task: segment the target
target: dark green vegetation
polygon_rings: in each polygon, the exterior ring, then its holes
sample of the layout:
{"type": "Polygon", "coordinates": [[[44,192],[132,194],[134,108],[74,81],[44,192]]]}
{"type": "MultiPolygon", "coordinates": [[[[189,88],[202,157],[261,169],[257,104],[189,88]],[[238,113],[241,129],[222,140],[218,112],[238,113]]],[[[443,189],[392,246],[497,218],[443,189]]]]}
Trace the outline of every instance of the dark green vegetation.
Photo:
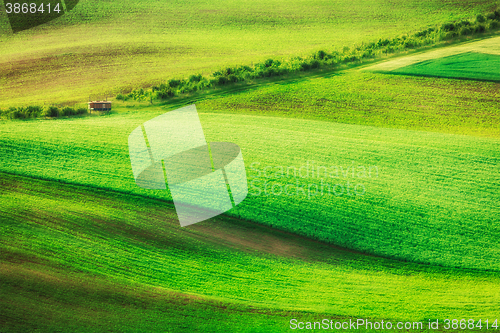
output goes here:
{"type": "Polygon", "coordinates": [[[62,108],[55,106],[44,107],[40,106],[29,106],[25,107],[11,107],[5,110],[0,110],[0,118],[11,119],[31,119],[41,117],[48,117],[55,118],[63,116],[67,116],[82,115],[87,113],[87,109],[83,108],[79,108],[65,107],[62,108]]]}
{"type": "Polygon", "coordinates": [[[78,0],[53,1],[45,0],[33,0],[30,2],[17,2],[13,3],[9,1],[5,1],[5,6],[10,5],[7,11],[11,11],[8,14],[10,26],[13,32],[17,32],[37,26],[55,19],[63,15],[66,11],[70,11],[77,4],[78,0]],[[29,13],[29,15],[25,15],[25,13],[29,13]]]}
{"type": "Polygon", "coordinates": [[[467,53],[425,61],[398,69],[390,73],[399,74],[425,76],[446,77],[451,78],[483,80],[500,81],[500,55],[469,52],[467,53]]]}
{"type": "Polygon", "coordinates": [[[0,173],[1,200],[0,209],[0,296],[2,332],[24,332],[36,330],[56,332],[288,332],[290,318],[313,322],[325,318],[336,320],[365,317],[374,319],[424,321],[428,318],[460,318],[464,317],[463,304],[467,304],[467,318],[496,318],[499,298],[497,287],[500,282],[497,274],[434,267],[393,261],[355,253],[254,224],[222,216],[187,228],[180,228],[171,205],[164,201],[133,195],[0,173]]]}

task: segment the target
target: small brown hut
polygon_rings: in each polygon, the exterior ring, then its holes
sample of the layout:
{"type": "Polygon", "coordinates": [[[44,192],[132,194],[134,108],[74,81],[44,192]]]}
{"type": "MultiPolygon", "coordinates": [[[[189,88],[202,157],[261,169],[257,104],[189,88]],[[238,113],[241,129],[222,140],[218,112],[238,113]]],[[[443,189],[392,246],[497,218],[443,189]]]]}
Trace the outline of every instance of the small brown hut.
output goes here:
{"type": "Polygon", "coordinates": [[[92,102],[88,102],[89,107],[88,105],[89,110],[100,111],[110,111],[111,109],[111,102],[105,101],[90,101],[92,102]]]}

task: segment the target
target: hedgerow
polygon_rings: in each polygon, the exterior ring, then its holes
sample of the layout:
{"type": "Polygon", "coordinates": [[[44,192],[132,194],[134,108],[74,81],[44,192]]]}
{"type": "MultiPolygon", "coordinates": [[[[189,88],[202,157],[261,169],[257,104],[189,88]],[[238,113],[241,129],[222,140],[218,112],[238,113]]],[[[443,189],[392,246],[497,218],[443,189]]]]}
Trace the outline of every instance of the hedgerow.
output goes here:
{"type": "Polygon", "coordinates": [[[82,108],[77,109],[70,107],[65,107],[62,109],[56,106],[50,106],[46,108],[39,106],[28,106],[24,107],[11,107],[5,110],[0,110],[0,118],[11,119],[31,119],[41,117],[46,117],[55,118],[63,116],[68,116],[81,115],[86,113],[88,109],[82,108]]]}
{"type": "Polygon", "coordinates": [[[166,100],[173,97],[209,88],[215,88],[262,78],[276,77],[299,72],[308,71],[321,68],[328,69],[333,69],[343,64],[351,64],[360,63],[368,59],[373,59],[385,55],[403,52],[425,46],[434,45],[441,41],[446,41],[463,36],[470,36],[496,30],[500,28],[500,10],[484,15],[478,15],[472,20],[463,20],[459,22],[449,22],[437,27],[431,27],[413,34],[409,34],[389,39],[380,39],[376,42],[360,45],[352,48],[344,47],[342,51],[327,52],[323,49],[305,57],[295,57],[285,60],[269,59],[251,66],[244,66],[228,67],[212,73],[209,77],[205,77],[200,74],[192,75],[187,79],[171,79],[166,82],[147,89],[142,88],[132,91],[126,95],[119,94],[115,97],[119,100],[133,99],[138,101],[150,99],[166,100]]]}

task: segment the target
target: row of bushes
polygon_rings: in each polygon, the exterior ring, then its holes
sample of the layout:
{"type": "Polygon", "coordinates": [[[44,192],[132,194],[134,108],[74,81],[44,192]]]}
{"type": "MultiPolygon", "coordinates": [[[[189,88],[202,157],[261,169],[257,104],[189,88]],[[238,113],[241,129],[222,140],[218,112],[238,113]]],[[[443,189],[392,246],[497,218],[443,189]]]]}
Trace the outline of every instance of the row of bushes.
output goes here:
{"type": "Polygon", "coordinates": [[[258,63],[253,66],[245,66],[229,67],[213,73],[210,77],[205,77],[200,74],[191,76],[186,79],[172,79],[167,82],[145,89],[141,88],[126,94],[118,94],[115,99],[122,100],[134,99],[138,101],[155,99],[164,100],[187,93],[194,92],[208,88],[213,88],[239,82],[243,82],[258,78],[281,76],[286,74],[320,68],[334,69],[337,65],[361,62],[366,59],[372,59],[383,55],[401,52],[420,47],[433,44],[461,36],[467,36],[497,30],[500,26],[500,10],[484,15],[479,15],[473,20],[464,20],[460,22],[446,23],[441,26],[420,31],[412,35],[406,35],[390,39],[385,39],[351,48],[345,47],[340,51],[328,52],[321,50],[307,57],[296,57],[284,60],[269,59],[262,63],[258,63]]]}
{"type": "Polygon", "coordinates": [[[87,113],[87,109],[83,108],[76,108],[68,107],[60,108],[56,106],[52,106],[45,108],[41,106],[29,106],[25,107],[11,107],[5,110],[0,110],[0,117],[10,119],[26,119],[42,117],[58,117],[80,115],[87,113]]]}

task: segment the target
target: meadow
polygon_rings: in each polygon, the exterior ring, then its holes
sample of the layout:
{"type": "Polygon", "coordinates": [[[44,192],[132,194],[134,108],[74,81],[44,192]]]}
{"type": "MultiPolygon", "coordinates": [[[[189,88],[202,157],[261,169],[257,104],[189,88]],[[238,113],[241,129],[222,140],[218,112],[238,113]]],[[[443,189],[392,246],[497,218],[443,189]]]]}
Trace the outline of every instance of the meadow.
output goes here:
{"type": "Polygon", "coordinates": [[[102,98],[135,88],[156,84],[169,79],[184,78],[195,73],[208,74],[228,66],[249,65],[270,58],[306,56],[319,50],[335,51],[419,31],[446,22],[474,18],[479,14],[497,9],[497,1],[466,2],[454,0],[444,5],[439,1],[397,1],[397,5],[375,1],[319,1],[312,5],[308,2],[279,0],[242,2],[234,0],[221,2],[128,0],[117,3],[93,0],[81,0],[73,10],[59,19],[33,29],[15,34],[9,32],[5,14],[0,16],[0,26],[3,30],[0,34],[0,87],[0,108],[41,103],[47,105],[62,103],[68,105],[85,102],[90,96],[102,98]]]}
{"type": "MultiPolygon", "coordinates": [[[[209,96],[201,99],[193,98],[199,110],[209,112],[269,116],[288,118],[310,119],[349,124],[424,131],[497,138],[500,137],[500,113],[498,107],[500,100],[500,84],[495,82],[484,82],[443,79],[437,80],[429,77],[389,75],[372,72],[369,66],[364,68],[323,74],[295,79],[278,81],[241,91],[235,90],[222,91],[215,96],[209,96]]],[[[489,68],[486,63],[485,71],[489,68]]]]}
{"type": "Polygon", "coordinates": [[[445,318],[498,321],[500,254],[498,217],[500,213],[500,83],[497,78],[500,37],[471,31],[489,28],[494,22],[479,15],[499,9],[497,1],[325,1],[226,1],[82,0],[73,11],[48,24],[13,35],[7,29],[5,15],[0,14],[0,233],[0,332],[288,332],[291,318],[306,321],[358,319],[423,322],[424,329],[398,330],[394,332],[435,332],[424,327],[432,319],[443,326],[445,318]],[[181,229],[169,191],[144,190],[135,184],[130,164],[128,137],[131,131],[151,118],[189,104],[196,104],[207,142],[229,141],[241,146],[249,185],[248,198],[225,214],[181,229]],[[202,76],[232,83],[233,69],[255,68],[245,73],[251,80],[175,96],[169,88],[182,89],[182,78],[195,81],[202,76]],[[446,32],[445,41],[431,50],[412,49],[410,56],[390,56],[391,39],[403,48],[424,31],[423,40],[446,32]],[[273,77],[266,72],[311,61],[336,61],[345,65],[273,77]],[[110,113],[83,114],[87,97],[98,99],[122,93],[110,113]],[[371,48],[385,59],[366,57],[376,64],[345,63],[350,54],[366,53],[371,48]],[[139,92],[159,87],[169,98],[154,100],[139,92]]]}
{"type": "MultiPolygon", "coordinates": [[[[499,163],[499,139],[345,124],[304,119],[210,113],[200,114],[207,141],[232,141],[242,148],[251,192],[245,201],[228,213],[233,216],[258,222],[313,238],[369,253],[406,260],[456,267],[498,270],[499,256],[496,240],[500,234],[495,222],[499,212],[499,179],[496,173],[499,163]],[[289,165],[297,170],[314,162],[316,166],[335,167],[340,170],[333,174],[312,174],[312,166],[306,177],[287,173],[289,165]],[[305,193],[295,191],[297,195],[273,194],[285,185],[297,183],[306,188],[305,193]],[[355,195],[347,193],[347,182],[351,182],[353,187],[359,183],[366,193],[355,195]],[[358,176],[359,166],[365,168],[376,167],[376,173],[358,176]],[[346,192],[341,195],[334,194],[331,188],[337,184],[343,186],[346,192]],[[330,194],[319,194],[323,183],[328,183],[330,194]],[[284,166],[285,174],[276,174],[276,167],[284,166]],[[272,172],[263,172],[268,165],[272,172]],[[309,187],[316,192],[309,196],[309,187]],[[270,191],[275,182],[278,189],[270,191]]],[[[128,154],[127,138],[132,129],[166,109],[151,107],[148,111],[113,114],[108,116],[50,121],[39,120],[1,123],[0,169],[4,171],[144,195],[169,200],[168,192],[139,189],[135,184],[131,172],[128,154]]]]}
{"type": "Polygon", "coordinates": [[[2,188],[0,256],[1,260],[0,291],[2,332],[30,331],[91,332],[113,331],[126,332],[152,332],[286,332],[293,317],[300,321],[339,320],[368,318],[372,320],[424,322],[430,320],[452,318],[498,319],[498,274],[407,263],[369,256],[320,243],[253,223],[223,216],[186,228],[179,227],[172,205],[160,200],[89,187],[23,177],[1,172],[0,179],[2,188]]]}

